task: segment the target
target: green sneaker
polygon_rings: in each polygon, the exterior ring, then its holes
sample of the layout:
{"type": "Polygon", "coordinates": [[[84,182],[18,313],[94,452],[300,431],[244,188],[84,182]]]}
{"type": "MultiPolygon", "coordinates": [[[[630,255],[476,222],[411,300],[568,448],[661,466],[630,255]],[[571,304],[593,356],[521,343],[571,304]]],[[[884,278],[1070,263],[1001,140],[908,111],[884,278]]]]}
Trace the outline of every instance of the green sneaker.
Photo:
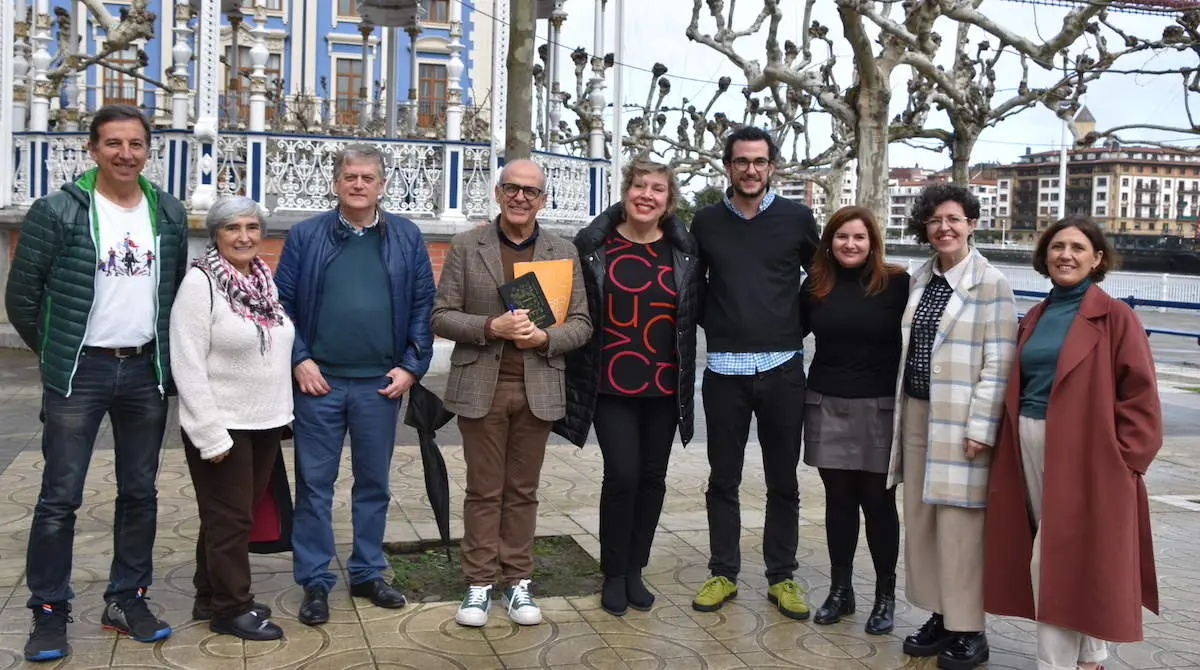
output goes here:
{"type": "Polygon", "coordinates": [[[694,610],[704,612],[712,612],[720,609],[725,602],[737,597],[737,587],[735,583],[723,576],[709,578],[702,586],[692,604],[694,610]]]}
{"type": "Polygon", "coordinates": [[[794,579],[788,579],[768,587],[768,600],[777,606],[779,612],[788,617],[798,620],[807,620],[810,615],[810,610],[804,599],[805,591],[794,579]]]}

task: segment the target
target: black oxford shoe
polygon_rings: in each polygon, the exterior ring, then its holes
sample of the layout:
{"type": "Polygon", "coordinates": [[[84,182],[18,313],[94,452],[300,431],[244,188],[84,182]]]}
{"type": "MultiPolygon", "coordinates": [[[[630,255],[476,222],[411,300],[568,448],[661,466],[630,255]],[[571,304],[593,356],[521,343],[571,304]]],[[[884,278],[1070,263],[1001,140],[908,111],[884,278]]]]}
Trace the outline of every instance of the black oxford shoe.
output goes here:
{"type": "Polygon", "coordinates": [[[954,637],[946,648],[939,654],[937,667],[944,670],[971,670],[988,661],[989,657],[989,649],[985,633],[981,632],[955,632],[954,637]]]}
{"type": "Polygon", "coordinates": [[[905,638],[903,646],[904,653],[913,657],[928,657],[937,656],[956,637],[956,633],[945,630],[942,614],[934,613],[918,631],[905,638]]]}
{"type": "MultiPolygon", "coordinates": [[[[199,621],[207,621],[213,618],[213,613],[209,605],[198,602],[194,604],[192,612],[192,619],[199,621]]],[[[251,609],[264,619],[269,618],[272,614],[272,609],[268,606],[254,601],[251,609]]]]}
{"type": "Polygon", "coordinates": [[[369,599],[375,606],[390,609],[398,609],[406,606],[406,600],[402,593],[390,585],[382,577],[369,581],[351,585],[350,592],[352,596],[369,599]]]}
{"type": "Polygon", "coordinates": [[[259,612],[253,609],[237,617],[229,618],[214,618],[210,623],[210,630],[217,633],[235,636],[244,640],[257,641],[264,641],[277,640],[283,637],[282,629],[270,621],[267,617],[261,616],[259,612]]]}
{"type": "Polygon", "coordinates": [[[326,623],[329,619],[328,591],[325,587],[315,585],[306,587],[304,591],[304,598],[298,616],[299,621],[306,625],[313,626],[326,623]]]}

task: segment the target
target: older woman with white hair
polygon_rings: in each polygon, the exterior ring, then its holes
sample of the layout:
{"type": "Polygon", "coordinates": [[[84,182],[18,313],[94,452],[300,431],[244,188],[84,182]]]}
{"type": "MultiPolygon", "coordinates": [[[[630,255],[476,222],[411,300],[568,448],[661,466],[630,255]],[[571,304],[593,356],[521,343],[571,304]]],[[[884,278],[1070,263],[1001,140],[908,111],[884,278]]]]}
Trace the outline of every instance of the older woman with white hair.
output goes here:
{"type": "Polygon", "coordinates": [[[284,632],[269,620],[270,609],[253,601],[248,549],[253,520],[253,505],[268,485],[285,427],[292,419],[291,353],[295,329],[278,300],[270,267],[258,256],[266,226],[259,205],[247,197],[221,198],[208,213],[206,224],[211,244],[185,275],[173,308],[170,325],[171,363],[179,393],[179,414],[187,461],[193,482],[201,521],[196,552],[194,619],[209,619],[211,631],[250,640],[272,640],[282,638],[284,632]]]}

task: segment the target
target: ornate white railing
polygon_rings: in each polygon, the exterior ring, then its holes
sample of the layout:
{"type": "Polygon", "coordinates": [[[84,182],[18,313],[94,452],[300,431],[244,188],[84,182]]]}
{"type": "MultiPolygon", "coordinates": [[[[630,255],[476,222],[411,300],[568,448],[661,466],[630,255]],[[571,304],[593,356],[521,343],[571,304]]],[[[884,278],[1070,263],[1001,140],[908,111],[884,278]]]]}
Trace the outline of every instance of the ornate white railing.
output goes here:
{"type": "Polygon", "coordinates": [[[553,220],[584,225],[588,223],[597,215],[591,212],[592,186],[591,162],[570,156],[535,151],[532,158],[540,165],[547,176],[547,192],[546,209],[554,214],[553,220]]]}
{"type": "MultiPolygon", "coordinates": [[[[225,131],[220,134],[214,149],[217,195],[240,194],[255,198],[274,214],[301,214],[326,210],[334,205],[333,157],[349,143],[364,141],[353,137],[273,134],[225,131]]],[[[489,145],[455,142],[366,139],[386,154],[387,180],[383,203],[384,209],[418,219],[485,219],[494,208],[492,154],[489,145]]],[[[24,207],[95,165],[86,148],[87,134],[82,132],[16,133],[14,203],[24,207]]],[[[549,222],[584,225],[606,207],[606,162],[535,151],[533,158],[547,173],[547,205],[538,217],[549,222]]],[[[170,130],[155,133],[144,175],[186,202],[197,186],[201,148],[193,132],[170,130]]]]}

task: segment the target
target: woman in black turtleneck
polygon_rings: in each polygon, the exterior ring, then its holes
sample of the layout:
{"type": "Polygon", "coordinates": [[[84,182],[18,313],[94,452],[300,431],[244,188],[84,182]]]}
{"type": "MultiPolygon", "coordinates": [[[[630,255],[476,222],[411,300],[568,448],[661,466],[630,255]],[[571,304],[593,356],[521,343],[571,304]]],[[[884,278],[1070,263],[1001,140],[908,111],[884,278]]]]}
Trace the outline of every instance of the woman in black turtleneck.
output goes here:
{"type": "Polygon", "coordinates": [[[818,468],[826,491],[826,530],[832,577],[830,594],[813,618],[816,624],[831,624],[855,610],[850,576],[859,532],[859,508],[865,516],[868,543],[876,573],[876,601],[864,628],[868,634],[885,634],[893,629],[896,566],[899,546],[899,526],[894,489],[886,486],[892,436],[895,388],[901,357],[901,319],[908,298],[909,278],[903,268],[883,262],[882,243],[873,215],[865,208],[853,206],[839,209],[826,224],[809,276],[802,286],[802,315],[805,332],[813,332],[816,342],[805,403],[804,462],[818,468]]]}

